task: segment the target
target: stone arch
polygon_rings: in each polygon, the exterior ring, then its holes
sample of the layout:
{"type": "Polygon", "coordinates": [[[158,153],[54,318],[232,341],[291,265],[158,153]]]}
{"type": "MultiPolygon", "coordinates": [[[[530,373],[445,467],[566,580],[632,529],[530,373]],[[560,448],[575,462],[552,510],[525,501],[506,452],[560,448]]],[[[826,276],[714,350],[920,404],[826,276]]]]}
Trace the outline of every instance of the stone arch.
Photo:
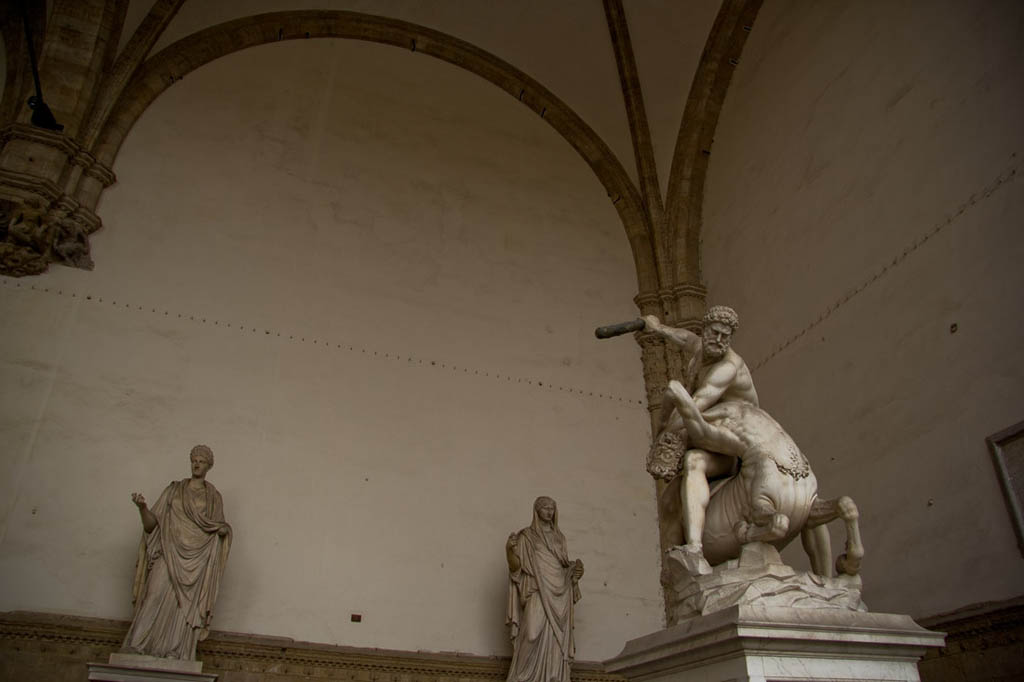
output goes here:
{"type": "Polygon", "coordinates": [[[666,237],[673,261],[673,271],[669,276],[676,287],[699,285],[702,281],[700,246],[704,187],[716,128],[732,76],[763,0],[729,0],[723,3],[710,32],[690,90],[675,148],[669,177],[666,201],[666,211],[669,233],[666,237]]]}
{"type": "Polygon", "coordinates": [[[368,41],[399,47],[431,56],[472,72],[504,90],[534,111],[566,140],[586,162],[605,188],[619,215],[632,251],[640,293],[658,290],[658,283],[650,219],[638,191],[618,159],[603,140],[567,105],[537,81],[505,61],[467,42],[435,30],[399,20],[347,11],[322,10],[298,10],[263,14],[237,19],[201,30],[176,42],[144,62],[125,88],[94,141],[85,141],[100,164],[111,166],[125,137],[135,122],[160,93],[189,72],[215,59],[246,48],[279,41],[312,38],[337,38],[368,41]]]}

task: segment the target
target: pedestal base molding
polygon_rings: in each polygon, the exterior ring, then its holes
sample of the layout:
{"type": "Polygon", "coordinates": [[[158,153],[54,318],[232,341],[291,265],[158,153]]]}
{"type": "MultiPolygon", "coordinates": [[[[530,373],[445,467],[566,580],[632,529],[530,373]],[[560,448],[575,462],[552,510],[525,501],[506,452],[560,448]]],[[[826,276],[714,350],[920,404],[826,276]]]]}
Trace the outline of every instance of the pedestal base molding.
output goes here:
{"type": "MultiPolygon", "coordinates": [[[[296,641],[291,638],[212,631],[209,638],[198,644],[197,657],[202,662],[204,674],[216,674],[220,682],[271,680],[275,682],[307,682],[311,679],[351,682],[504,682],[509,668],[509,656],[483,656],[453,653],[446,654],[361,648],[340,645],[296,641]]],[[[80,682],[90,662],[101,661],[118,652],[129,626],[129,622],[84,617],[24,612],[0,612],[0,680],[40,680],[66,682],[80,682]]],[[[572,669],[572,682],[624,682],[620,676],[607,674],[598,663],[575,661],[572,669]]],[[[163,680],[201,678],[154,677],[163,680]]],[[[111,667],[111,663],[94,665],[111,667]]]]}
{"type": "Polygon", "coordinates": [[[628,642],[620,655],[605,662],[607,672],[622,675],[631,681],[720,682],[728,680],[758,682],[769,680],[836,680],[919,681],[917,662],[929,648],[942,647],[944,635],[926,630],[904,615],[855,612],[836,609],[808,609],[749,606],[735,606],[710,615],[694,618],[675,626],[628,642]]]}
{"type": "Polygon", "coordinates": [[[108,663],[88,663],[88,680],[99,682],[216,682],[218,675],[201,672],[204,664],[200,661],[187,661],[132,654],[114,653],[110,655],[108,663]]]}

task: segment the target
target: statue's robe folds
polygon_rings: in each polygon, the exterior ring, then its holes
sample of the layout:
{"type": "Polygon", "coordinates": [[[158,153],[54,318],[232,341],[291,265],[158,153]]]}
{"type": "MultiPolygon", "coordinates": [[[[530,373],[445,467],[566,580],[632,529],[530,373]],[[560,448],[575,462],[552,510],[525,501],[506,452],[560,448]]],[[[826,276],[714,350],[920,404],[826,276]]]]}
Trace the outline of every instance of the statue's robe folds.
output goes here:
{"type": "Polygon", "coordinates": [[[579,589],[571,578],[575,563],[568,560],[564,539],[557,531],[545,538],[543,531],[530,526],[519,533],[515,550],[521,564],[520,570],[510,574],[508,618],[514,643],[514,651],[507,682],[570,682],[570,665],[575,653],[573,638],[573,605],[580,597],[579,589]]]}
{"type": "Polygon", "coordinates": [[[189,479],[172,482],[163,492],[151,510],[158,522],[157,527],[143,537],[132,598],[137,608],[122,648],[125,652],[194,661],[197,642],[205,639],[231,543],[231,529],[224,519],[222,497],[212,484],[205,482],[199,491],[189,489],[189,479]]]}

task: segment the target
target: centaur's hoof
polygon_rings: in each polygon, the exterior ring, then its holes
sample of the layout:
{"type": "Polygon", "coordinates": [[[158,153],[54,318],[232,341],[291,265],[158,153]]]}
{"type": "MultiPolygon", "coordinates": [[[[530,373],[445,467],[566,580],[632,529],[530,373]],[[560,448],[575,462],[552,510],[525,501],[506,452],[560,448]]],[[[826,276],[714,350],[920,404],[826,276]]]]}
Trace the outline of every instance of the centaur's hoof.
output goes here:
{"type": "Polygon", "coordinates": [[[667,551],[668,558],[677,562],[692,576],[705,575],[710,575],[712,572],[712,568],[705,558],[701,547],[687,544],[673,547],[667,551]]]}
{"type": "Polygon", "coordinates": [[[861,562],[860,559],[850,558],[846,552],[838,556],[835,563],[836,571],[839,574],[843,574],[853,576],[858,574],[861,562]]]}

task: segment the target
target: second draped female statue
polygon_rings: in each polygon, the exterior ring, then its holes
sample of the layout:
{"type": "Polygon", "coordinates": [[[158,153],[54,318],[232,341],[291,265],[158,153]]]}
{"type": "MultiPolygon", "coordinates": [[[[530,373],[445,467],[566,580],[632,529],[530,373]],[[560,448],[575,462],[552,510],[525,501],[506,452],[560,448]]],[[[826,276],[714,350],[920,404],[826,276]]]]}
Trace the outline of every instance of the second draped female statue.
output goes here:
{"type": "Polygon", "coordinates": [[[570,682],[570,664],[574,656],[573,627],[573,604],[581,598],[578,583],[584,571],[582,561],[569,559],[564,535],[559,530],[556,504],[550,497],[538,497],[534,504],[532,524],[509,537],[505,547],[509,571],[509,591],[507,621],[515,649],[506,682],[570,682]]]}

